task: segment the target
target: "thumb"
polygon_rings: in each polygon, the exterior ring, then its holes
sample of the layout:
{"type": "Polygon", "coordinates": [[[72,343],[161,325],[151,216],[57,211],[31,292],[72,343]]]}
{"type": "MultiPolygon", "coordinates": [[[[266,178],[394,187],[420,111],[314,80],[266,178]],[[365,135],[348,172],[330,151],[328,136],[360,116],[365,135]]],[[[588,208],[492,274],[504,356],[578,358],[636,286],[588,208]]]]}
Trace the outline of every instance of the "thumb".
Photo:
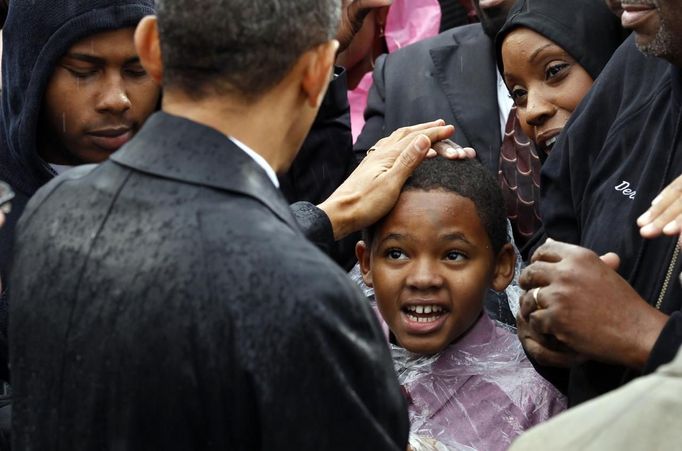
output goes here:
{"type": "Polygon", "coordinates": [[[600,260],[604,263],[613,270],[617,271],[620,265],[620,259],[619,257],[616,253],[610,252],[600,256],[600,260]]]}
{"type": "Polygon", "coordinates": [[[399,177],[403,176],[405,180],[409,177],[416,167],[418,167],[425,157],[431,146],[431,143],[429,139],[426,135],[420,134],[399,154],[393,167],[394,171],[393,175],[399,177]]]}

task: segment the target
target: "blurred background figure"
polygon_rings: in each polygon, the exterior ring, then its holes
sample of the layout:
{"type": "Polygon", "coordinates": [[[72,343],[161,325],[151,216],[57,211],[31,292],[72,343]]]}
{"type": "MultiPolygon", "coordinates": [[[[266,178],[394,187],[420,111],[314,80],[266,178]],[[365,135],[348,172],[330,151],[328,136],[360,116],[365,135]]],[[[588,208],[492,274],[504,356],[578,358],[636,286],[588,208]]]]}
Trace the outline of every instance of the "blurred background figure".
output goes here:
{"type": "Polygon", "coordinates": [[[366,16],[363,26],[350,45],[337,59],[337,64],[346,68],[348,78],[349,100],[351,111],[351,127],[354,143],[364,125],[363,114],[366,106],[368,92],[372,85],[372,72],[376,58],[385,53],[389,53],[418,41],[438,34],[441,24],[441,9],[438,0],[395,0],[392,5],[374,10],[366,16]]]}
{"type": "Polygon", "coordinates": [[[474,5],[472,0],[438,0],[441,7],[441,21],[440,30],[441,32],[452,28],[470,23],[478,22],[478,19],[474,5]]]}

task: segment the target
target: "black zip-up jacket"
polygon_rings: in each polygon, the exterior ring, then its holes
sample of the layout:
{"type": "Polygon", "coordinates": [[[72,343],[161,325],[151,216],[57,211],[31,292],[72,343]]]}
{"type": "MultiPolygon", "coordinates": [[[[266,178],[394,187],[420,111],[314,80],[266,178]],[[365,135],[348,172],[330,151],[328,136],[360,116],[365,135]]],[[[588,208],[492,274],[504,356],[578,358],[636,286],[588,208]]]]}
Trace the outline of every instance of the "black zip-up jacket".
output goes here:
{"type": "MultiPolygon", "coordinates": [[[[542,215],[547,235],[554,239],[581,245],[601,254],[612,251],[621,257],[620,273],[646,301],[671,316],[653,349],[643,374],[652,372],[659,366],[672,360],[682,343],[681,287],[677,280],[680,269],[680,258],[674,259],[677,238],[662,237],[652,240],[643,239],[636,224],[637,217],[647,210],[655,196],[682,172],[682,73],[679,68],[659,58],[647,57],[637,50],[631,37],[618,50],[580,106],[574,113],[562,136],[544,165],[542,172],[542,215]]],[[[619,386],[638,375],[622,367],[588,362],[571,369],[569,385],[569,403],[574,404],[590,399],[619,386]]]]}

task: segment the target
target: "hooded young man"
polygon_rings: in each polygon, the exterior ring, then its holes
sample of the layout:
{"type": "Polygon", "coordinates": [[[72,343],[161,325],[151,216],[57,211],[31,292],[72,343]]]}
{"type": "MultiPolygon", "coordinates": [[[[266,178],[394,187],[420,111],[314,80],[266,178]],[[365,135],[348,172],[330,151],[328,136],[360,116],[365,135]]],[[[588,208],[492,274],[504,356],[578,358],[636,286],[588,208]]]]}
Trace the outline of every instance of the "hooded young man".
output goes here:
{"type": "MultiPolygon", "coordinates": [[[[3,31],[4,42],[2,60],[2,114],[0,128],[0,178],[11,185],[16,195],[5,225],[0,231],[0,279],[6,282],[11,258],[15,224],[29,199],[37,189],[64,169],[77,164],[100,162],[132,137],[158,105],[159,89],[143,69],[137,57],[133,38],[135,26],[145,16],[154,13],[153,0],[103,0],[81,1],[68,0],[48,1],[12,2],[3,31]]],[[[0,315],[0,330],[6,331],[6,305],[3,299],[0,315]]],[[[7,380],[6,365],[0,365],[0,378],[7,380]]]]}
{"type": "MultiPolygon", "coordinates": [[[[278,189],[275,173],[287,170],[315,118],[331,75],[337,43],[333,40],[342,6],[338,0],[204,0],[199,10],[193,0],[157,0],[158,19],[144,18],[136,34],[137,50],[149,74],[164,86],[163,111],[154,114],[132,140],[102,165],[77,168],[49,182],[32,198],[19,224],[11,288],[11,349],[14,393],[13,442],[16,449],[209,449],[406,449],[408,429],[406,409],[383,337],[368,304],[343,271],[305,239],[278,189]]],[[[380,216],[391,208],[407,175],[426,154],[432,142],[448,137],[453,130],[439,122],[402,132],[381,144],[354,174],[368,174],[373,184],[392,188],[375,196],[385,205],[368,207],[380,216]],[[383,169],[374,174],[373,161],[383,169]]],[[[328,217],[335,235],[343,235],[344,222],[357,226],[355,178],[324,203],[323,210],[345,212],[328,217]]]]}

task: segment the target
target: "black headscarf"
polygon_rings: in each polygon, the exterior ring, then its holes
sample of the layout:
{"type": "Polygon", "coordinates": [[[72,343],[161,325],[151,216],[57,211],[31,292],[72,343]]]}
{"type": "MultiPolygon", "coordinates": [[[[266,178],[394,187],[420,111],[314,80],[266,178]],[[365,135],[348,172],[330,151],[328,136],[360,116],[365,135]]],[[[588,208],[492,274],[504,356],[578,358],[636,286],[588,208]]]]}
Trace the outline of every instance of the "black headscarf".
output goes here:
{"type": "Polygon", "coordinates": [[[609,9],[602,0],[518,0],[512,8],[505,23],[496,38],[496,52],[498,67],[503,74],[504,70],[501,55],[502,43],[507,35],[516,28],[525,27],[537,32],[561,47],[570,54],[595,80],[626,35],[619,20],[609,9]]]}

